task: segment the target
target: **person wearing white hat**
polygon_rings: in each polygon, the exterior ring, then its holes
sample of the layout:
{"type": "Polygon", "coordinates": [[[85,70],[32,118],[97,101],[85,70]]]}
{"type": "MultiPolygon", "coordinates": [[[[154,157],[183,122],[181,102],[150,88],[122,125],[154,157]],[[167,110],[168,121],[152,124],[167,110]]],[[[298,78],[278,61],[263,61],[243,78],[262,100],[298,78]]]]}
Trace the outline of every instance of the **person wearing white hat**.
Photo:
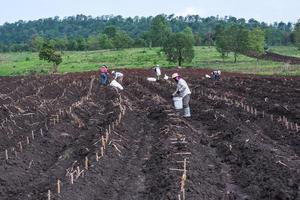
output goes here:
{"type": "Polygon", "coordinates": [[[174,73],[173,75],[172,73],[172,79],[174,79],[176,81],[177,85],[176,91],[172,94],[173,97],[177,95],[181,97],[182,97],[183,105],[183,116],[186,117],[191,117],[191,114],[189,104],[191,93],[191,91],[188,86],[185,80],[181,77],[180,77],[178,73],[174,73]]]}
{"type": "Polygon", "coordinates": [[[123,80],[124,74],[120,72],[112,71],[112,75],[113,75],[115,80],[119,82],[121,84],[123,80]]]}

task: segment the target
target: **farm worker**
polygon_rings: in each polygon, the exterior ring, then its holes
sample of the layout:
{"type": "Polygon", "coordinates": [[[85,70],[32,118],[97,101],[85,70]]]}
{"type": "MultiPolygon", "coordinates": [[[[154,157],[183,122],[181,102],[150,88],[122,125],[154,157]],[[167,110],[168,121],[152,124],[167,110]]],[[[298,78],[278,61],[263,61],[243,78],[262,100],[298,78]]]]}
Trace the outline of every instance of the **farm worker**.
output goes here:
{"type": "Polygon", "coordinates": [[[173,73],[171,77],[176,81],[177,85],[176,91],[172,94],[172,97],[177,96],[177,95],[181,97],[182,97],[183,105],[183,116],[186,117],[191,117],[190,109],[189,104],[190,99],[191,91],[188,86],[185,80],[181,77],[180,77],[178,73],[173,73]]]}
{"type": "Polygon", "coordinates": [[[120,72],[112,71],[112,76],[113,74],[114,80],[115,80],[119,82],[121,84],[123,80],[124,74],[120,72]]]}
{"type": "Polygon", "coordinates": [[[212,74],[212,80],[220,80],[221,75],[221,71],[219,70],[215,70],[217,71],[214,71],[210,74],[212,74]]]}
{"type": "Polygon", "coordinates": [[[157,80],[159,80],[161,75],[161,70],[159,65],[155,65],[157,66],[153,66],[155,67],[153,68],[156,74],[157,80]]]}
{"type": "Polygon", "coordinates": [[[105,85],[105,87],[108,83],[108,67],[106,65],[102,65],[104,66],[101,66],[99,70],[100,72],[100,78],[99,76],[100,85],[105,85]]]}

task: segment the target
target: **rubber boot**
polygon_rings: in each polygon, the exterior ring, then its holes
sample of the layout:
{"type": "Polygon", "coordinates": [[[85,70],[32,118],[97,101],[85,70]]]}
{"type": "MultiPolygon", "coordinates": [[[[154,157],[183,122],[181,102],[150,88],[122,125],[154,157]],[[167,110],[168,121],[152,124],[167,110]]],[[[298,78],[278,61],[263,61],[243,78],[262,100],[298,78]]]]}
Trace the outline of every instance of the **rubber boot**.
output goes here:
{"type": "Polygon", "coordinates": [[[184,108],[184,113],[183,117],[191,117],[190,108],[191,107],[186,107],[188,108],[184,108]]]}

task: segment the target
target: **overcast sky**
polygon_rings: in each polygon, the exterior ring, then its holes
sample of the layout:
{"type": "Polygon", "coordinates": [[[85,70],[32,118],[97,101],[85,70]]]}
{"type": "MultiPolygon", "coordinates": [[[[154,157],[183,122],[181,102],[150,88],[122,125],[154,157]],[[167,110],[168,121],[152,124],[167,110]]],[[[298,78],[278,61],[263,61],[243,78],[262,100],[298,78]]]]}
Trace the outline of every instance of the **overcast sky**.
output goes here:
{"type": "Polygon", "coordinates": [[[300,0],[215,0],[130,0],[0,0],[0,23],[1,25],[6,22],[15,22],[19,20],[25,20],[25,21],[57,16],[61,18],[67,16],[71,16],[79,14],[90,15],[94,17],[104,15],[121,15],[125,17],[132,16],[154,16],[158,14],[174,14],[184,16],[190,14],[197,14],[202,17],[215,16],[219,15],[220,17],[231,16],[248,19],[253,18],[259,21],[263,21],[268,23],[284,21],[285,22],[297,22],[300,17],[300,0]]]}

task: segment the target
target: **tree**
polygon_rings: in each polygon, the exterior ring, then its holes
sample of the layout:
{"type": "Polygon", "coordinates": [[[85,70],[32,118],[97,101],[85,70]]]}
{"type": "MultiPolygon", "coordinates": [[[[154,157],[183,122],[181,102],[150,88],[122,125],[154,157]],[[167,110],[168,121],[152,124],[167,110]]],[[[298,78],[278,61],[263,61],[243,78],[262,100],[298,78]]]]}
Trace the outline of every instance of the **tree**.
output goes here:
{"type": "Polygon", "coordinates": [[[196,33],[195,35],[194,33],[195,46],[201,46],[202,42],[201,43],[202,38],[200,34],[201,33],[196,33]]]}
{"type": "Polygon", "coordinates": [[[234,25],[228,29],[226,33],[228,37],[229,47],[230,51],[233,52],[234,56],[234,60],[235,64],[237,62],[237,58],[239,54],[243,54],[247,52],[248,44],[248,30],[247,30],[241,26],[236,26],[234,25]]]}
{"type": "Polygon", "coordinates": [[[96,50],[100,48],[100,41],[98,37],[96,36],[90,36],[87,38],[87,42],[86,42],[88,50],[96,50]]]}
{"type": "Polygon", "coordinates": [[[99,37],[100,48],[103,49],[112,49],[113,47],[112,39],[111,39],[105,34],[100,34],[99,37]]]}
{"type": "Polygon", "coordinates": [[[45,39],[43,37],[39,36],[34,36],[31,41],[32,50],[35,51],[37,51],[41,50],[42,47],[45,41],[45,39]]]}
{"type": "Polygon", "coordinates": [[[194,57],[193,41],[190,37],[190,36],[185,34],[182,32],[178,33],[174,33],[169,36],[163,46],[163,50],[167,56],[168,61],[176,63],[177,61],[179,66],[184,62],[191,62],[194,57]]]}
{"type": "Polygon", "coordinates": [[[262,29],[258,28],[255,29],[249,32],[249,41],[248,43],[249,45],[247,50],[251,52],[255,52],[256,54],[260,55],[264,53],[265,41],[265,33],[262,29]]]}
{"type": "Polygon", "coordinates": [[[293,40],[296,47],[300,50],[300,22],[296,24],[293,32],[293,40]]]}
{"type": "Polygon", "coordinates": [[[234,62],[238,61],[237,60],[237,56],[240,54],[246,54],[250,53],[261,54],[264,52],[265,40],[265,32],[258,28],[256,28],[251,31],[246,28],[243,26],[238,26],[234,25],[230,27],[225,29],[224,27],[218,26],[216,29],[216,47],[218,51],[222,54],[222,58],[224,59],[225,55],[229,53],[229,52],[233,52],[234,56],[234,62]]]}
{"type": "Polygon", "coordinates": [[[60,51],[67,50],[68,39],[65,37],[64,38],[60,38],[56,40],[56,43],[54,47],[55,47],[55,49],[60,51]]]}
{"type": "Polygon", "coordinates": [[[146,47],[147,45],[146,41],[144,39],[140,38],[134,40],[134,45],[133,43],[134,47],[146,47]]]}
{"type": "Polygon", "coordinates": [[[132,39],[126,32],[122,31],[118,31],[113,39],[113,43],[115,48],[117,49],[126,48],[130,47],[133,43],[133,40],[132,39]]]}
{"type": "Polygon", "coordinates": [[[193,44],[195,43],[195,37],[193,33],[191,28],[190,27],[186,27],[183,31],[184,35],[186,35],[193,44]]]}
{"type": "Polygon", "coordinates": [[[214,41],[213,40],[213,33],[212,32],[208,32],[205,36],[204,40],[205,44],[209,46],[210,48],[212,46],[214,41]]]}
{"type": "Polygon", "coordinates": [[[117,28],[114,26],[108,26],[104,29],[103,33],[105,34],[110,38],[112,38],[116,36],[117,32],[117,28]]]}
{"type": "Polygon", "coordinates": [[[221,55],[224,62],[225,57],[230,51],[230,41],[231,43],[229,36],[224,28],[225,27],[218,26],[216,29],[216,35],[215,33],[216,41],[216,48],[219,53],[221,53],[221,55]]]}
{"type": "Polygon", "coordinates": [[[77,50],[81,51],[86,49],[86,42],[84,38],[83,37],[79,37],[76,39],[77,45],[76,51],[77,50]]]}
{"type": "Polygon", "coordinates": [[[150,28],[150,34],[152,46],[156,47],[161,46],[164,44],[171,32],[170,25],[169,27],[168,23],[163,15],[157,15],[152,21],[150,28]]]}
{"type": "Polygon", "coordinates": [[[77,43],[75,39],[73,38],[69,38],[66,45],[67,50],[73,51],[71,50],[76,50],[77,46],[77,43]]]}
{"type": "Polygon", "coordinates": [[[151,48],[152,46],[152,41],[150,32],[144,32],[141,36],[141,40],[142,38],[145,42],[147,47],[151,48]]]}
{"type": "Polygon", "coordinates": [[[54,73],[57,72],[58,65],[62,62],[62,58],[60,54],[55,52],[54,48],[47,42],[46,41],[43,45],[43,46],[39,53],[39,59],[42,60],[43,60],[54,63],[53,64],[53,71],[54,73]]]}

